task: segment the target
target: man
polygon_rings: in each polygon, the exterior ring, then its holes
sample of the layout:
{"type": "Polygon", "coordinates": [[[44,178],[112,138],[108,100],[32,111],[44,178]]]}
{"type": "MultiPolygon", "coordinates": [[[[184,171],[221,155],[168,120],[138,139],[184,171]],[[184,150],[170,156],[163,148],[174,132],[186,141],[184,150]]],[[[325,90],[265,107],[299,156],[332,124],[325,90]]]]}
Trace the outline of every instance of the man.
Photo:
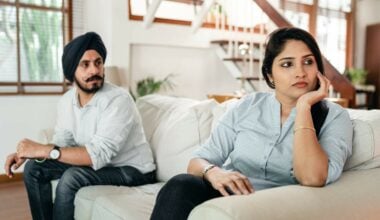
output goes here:
{"type": "Polygon", "coordinates": [[[91,185],[120,185],[133,186],[155,182],[155,167],[152,153],[146,140],[139,114],[133,100],[127,91],[108,83],[104,83],[104,63],[106,59],[106,49],[99,35],[93,32],[89,32],[76,38],[65,46],[62,58],[62,62],[65,78],[74,83],[74,87],[63,95],[58,105],[58,117],[52,144],[45,145],[26,139],[20,141],[17,147],[17,152],[9,155],[6,160],[5,169],[7,176],[12,177],[12,170],[16,169],[22,165],[26,159],[31,159],[26,164],[24,170],[24,180],[27,190],[33,219],[74,219],[74,198],[76,193],[80,188],[91,185]],[[60,179],[56,191],[56,197],[53,205],[50,180],[60,179]]]}

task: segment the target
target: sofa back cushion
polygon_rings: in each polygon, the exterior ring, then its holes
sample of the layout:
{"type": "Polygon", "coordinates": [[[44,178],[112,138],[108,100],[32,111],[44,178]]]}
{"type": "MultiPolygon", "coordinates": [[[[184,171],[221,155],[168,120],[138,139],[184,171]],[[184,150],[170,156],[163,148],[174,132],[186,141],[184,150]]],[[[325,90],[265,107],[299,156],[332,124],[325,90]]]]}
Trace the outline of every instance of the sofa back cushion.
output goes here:
{"type": "Polygon", "coordinates": [[[346,163],[344,170],[349,170],[368,169],[378,167],[380,167],[380,110],[360,110],[348,109],[349,114],[352,121],[354,130],[353,137],[353,148],[352,155],[346,163]]]}
{"type": "Polygon", "coordinates": [[[140,98],[136,103],[141,115],[145,132],[154,154],[157,167],[157,179],[160,181],[166,181],[175,175],[186,172],[188,163],[191,157],[192,153],[201,143],[207,139],[210,133],[212,118],[212,109],[218,104],[213,100],[200,101],[183,98],[178,98],[159,95],[151,95],[140,98]]]}

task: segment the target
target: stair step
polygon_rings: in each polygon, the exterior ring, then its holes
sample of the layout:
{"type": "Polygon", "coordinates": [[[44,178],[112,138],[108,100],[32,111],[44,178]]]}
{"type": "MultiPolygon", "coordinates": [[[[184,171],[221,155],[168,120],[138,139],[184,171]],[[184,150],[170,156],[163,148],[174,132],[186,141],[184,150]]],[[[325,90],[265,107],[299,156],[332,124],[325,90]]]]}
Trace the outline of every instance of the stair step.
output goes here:
{"type": "Polygon", "coordinates": [[[258,81],[261,79],[259,77],[255,77],[245,76],[243,77],[236,77],[236,79],[240,80],[245,79],[243,80],[254,81],[258,81]]]}
{"type": "MultiPolygon", "coordinates": [[[[211,44],[225,45],[229,43],[229,40],[215,40],[211,41],[211,44]]],[[[242,44],[246,43],[249,44],[249,42],[243,41],[237,41],[239,45],[242,44]]],[[[254,47],[260,47],[260,44],[256,42],[253,43],[254,47]]]]}
{"type": "MultiPolygon", "coordinates": [[[[239,62],[243,62],[244,60],[244,58],[223,58],[223,61],[228,61],[239,62]]],[[[253,58],[252,61],[255,62],[259,62],[260,60],[256,58],[253,58]]],[[[249,62],[250,60],[250,58],[245,58],[245,61],[249,62]]]]}

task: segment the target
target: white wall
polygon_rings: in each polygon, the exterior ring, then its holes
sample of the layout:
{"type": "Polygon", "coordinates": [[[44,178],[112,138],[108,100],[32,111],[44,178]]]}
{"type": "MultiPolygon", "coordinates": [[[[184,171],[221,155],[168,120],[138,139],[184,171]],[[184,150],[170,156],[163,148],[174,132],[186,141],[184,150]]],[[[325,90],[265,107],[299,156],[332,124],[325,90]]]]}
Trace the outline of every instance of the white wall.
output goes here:
{"type": "Polygon", "coordinates": [[[225,93],[231,91],[239,90],[239,83],[220,63],[219,59],[216,55],[214,49],[204,48],[192,48],[184,47],[134,44],[131,48],[131,72],[134,73],[131,80],[135,82],[148,76],[154,76],[158,79],[162,79],[170,73],[176,75],[170,79],[175,83],[175,87],[171,90],[162,92],[165,94],[192,98],[201,100],[206,98],[206,94],[214,93],[215,94],[225,93]]]}
{"type": "Polygon", "coordinates": [[[43,129],[53,127],[55,123],[56,109],[56,105],[60,96],[8,96],[10,97],[0,96],[0,135],[1,139],[0,154],[0,174],[4,174],[3,166],[7,155],[14,152],[19,141],[23,138],[28,138],[34,140],[38,139],[39,132],[43,129]]]}
{"type": "Polygon", "coordinates": [[[356,23],[355,22],[356,27],[355,42],[356,40],[355,51],[355,58],[354,56],[355,63],[354,65],[359,68],[364,68],[365,50],[366,29],[367,25],[375,24],[380,22],[380,0],[357,0],[357,4],[356,23]]]}

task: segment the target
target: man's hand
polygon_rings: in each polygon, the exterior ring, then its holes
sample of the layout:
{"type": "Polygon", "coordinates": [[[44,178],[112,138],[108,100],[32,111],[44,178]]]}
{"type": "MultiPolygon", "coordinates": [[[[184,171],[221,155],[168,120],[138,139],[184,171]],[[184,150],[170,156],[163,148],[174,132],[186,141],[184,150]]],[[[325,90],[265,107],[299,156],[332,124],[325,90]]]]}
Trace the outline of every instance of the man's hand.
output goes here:
{"type": "Polygon", "coordinates": [[[318,71],[317,76],[320,86],[317,90],[306,93],[299,98],[297,102],[297,107],[306,106],[311,107],[312,105],[325,98],[328,96],[328,92],[330,84],[330,81],[323,75],[319,72],[318,71]]]}
{"type": "Polygon", "coordinates": [[[6,161],[4,168],[5,170],[5,174],[10,178],[14,177],[13,176],[13,171],[11,170],[15,170],[17,169],[24,163],[26,159],[19,158],[16,153],[13,153],[7,156],[6,161]]]}
{"type": "Polygon", "coordinates": [[[224,196],[228,196],[231,194],[227,192],[229,191],[235,195],[246,195],[254,192],[254,190],[249,181],[247,177],[242,174],[238,172],[227,171],[222,169],[218,167],[216,167],[210,170],[209,170],[205,176],[206,179],[212,184],[213,188],[217,190],[224,196]]]}
{"type": "Polygon", "coordinates": [[[49,154],[49,153],[53,148],[53,146],[51,145],[44,145],[33,141],[28,139],[22,139],[24,140],[20,141],[17,147],[17,157],[20,158],[26,159],[27,158],[48,158],[49,154]]]}

